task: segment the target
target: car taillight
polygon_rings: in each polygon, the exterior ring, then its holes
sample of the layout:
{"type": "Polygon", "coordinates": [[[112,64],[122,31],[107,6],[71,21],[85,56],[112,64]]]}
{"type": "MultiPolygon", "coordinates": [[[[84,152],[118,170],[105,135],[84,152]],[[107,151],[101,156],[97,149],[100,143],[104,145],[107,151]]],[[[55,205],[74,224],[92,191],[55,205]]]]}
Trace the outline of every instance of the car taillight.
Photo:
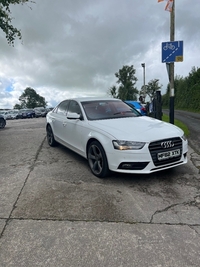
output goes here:
{"type": "Polygon", "coordinates": [[[141,110],[145,112],[146,112],[146,108],[144,107],[142,107],[141,110]]]}

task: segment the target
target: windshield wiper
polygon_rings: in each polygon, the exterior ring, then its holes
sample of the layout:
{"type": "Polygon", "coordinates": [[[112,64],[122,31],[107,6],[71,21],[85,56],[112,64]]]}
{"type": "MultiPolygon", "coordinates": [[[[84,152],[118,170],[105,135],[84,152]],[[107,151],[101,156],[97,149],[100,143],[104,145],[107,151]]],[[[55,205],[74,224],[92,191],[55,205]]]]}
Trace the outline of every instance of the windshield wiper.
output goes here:
{"type": "Polygon", "coordinates": [[[119,112],[112,114],[115,115],[116,115],[128,113],[134,113],[131,111],[121,111],[123,112],[119,112]]]}

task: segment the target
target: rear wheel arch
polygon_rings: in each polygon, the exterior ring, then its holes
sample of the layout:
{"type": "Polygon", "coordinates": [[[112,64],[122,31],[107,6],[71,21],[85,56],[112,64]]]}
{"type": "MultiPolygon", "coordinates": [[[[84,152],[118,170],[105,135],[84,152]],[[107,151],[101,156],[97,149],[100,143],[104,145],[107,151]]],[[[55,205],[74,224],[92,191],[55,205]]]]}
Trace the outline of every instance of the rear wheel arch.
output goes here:
{"type": "Polygon", "coordinates": [[[57,145],[58,144],[54,137],[53,131],[51,125],[48,123],[46,126],[47,140],[49,145],[53,147],[57,145]]]}

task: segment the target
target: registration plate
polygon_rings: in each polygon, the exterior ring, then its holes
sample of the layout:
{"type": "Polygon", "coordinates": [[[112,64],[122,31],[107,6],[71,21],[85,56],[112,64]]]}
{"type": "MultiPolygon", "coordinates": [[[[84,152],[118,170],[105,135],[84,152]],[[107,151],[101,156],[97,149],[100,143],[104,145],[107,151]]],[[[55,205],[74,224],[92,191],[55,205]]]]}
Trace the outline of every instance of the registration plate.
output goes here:
{"type": "Polygon", "coordinates": [[[180,156],[180,149],[175,149],[177,150],[170,151],[159,153],[157,154],[158,160],[161,160],[159,161],[169,159],[171,158],[180,156]]]}

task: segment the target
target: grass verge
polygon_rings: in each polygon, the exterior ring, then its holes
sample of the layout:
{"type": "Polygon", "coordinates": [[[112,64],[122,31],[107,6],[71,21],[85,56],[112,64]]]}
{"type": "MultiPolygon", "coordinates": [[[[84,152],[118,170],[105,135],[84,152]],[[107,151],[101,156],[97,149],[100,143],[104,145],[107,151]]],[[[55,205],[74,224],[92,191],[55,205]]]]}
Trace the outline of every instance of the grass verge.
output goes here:
{"type": "MultiPolygon", "coordinates": [[[[176,119],[174,120],[174,124],[183,130],[186,137],[188,137],[190,133],[189,134],[189,130],[188,128],[185,124],[180,121],[176,119]]],[[[162,119],[163,121],[168,122],[169,122],[169,116],[165,114],[163,114],[162,119]]]]}

